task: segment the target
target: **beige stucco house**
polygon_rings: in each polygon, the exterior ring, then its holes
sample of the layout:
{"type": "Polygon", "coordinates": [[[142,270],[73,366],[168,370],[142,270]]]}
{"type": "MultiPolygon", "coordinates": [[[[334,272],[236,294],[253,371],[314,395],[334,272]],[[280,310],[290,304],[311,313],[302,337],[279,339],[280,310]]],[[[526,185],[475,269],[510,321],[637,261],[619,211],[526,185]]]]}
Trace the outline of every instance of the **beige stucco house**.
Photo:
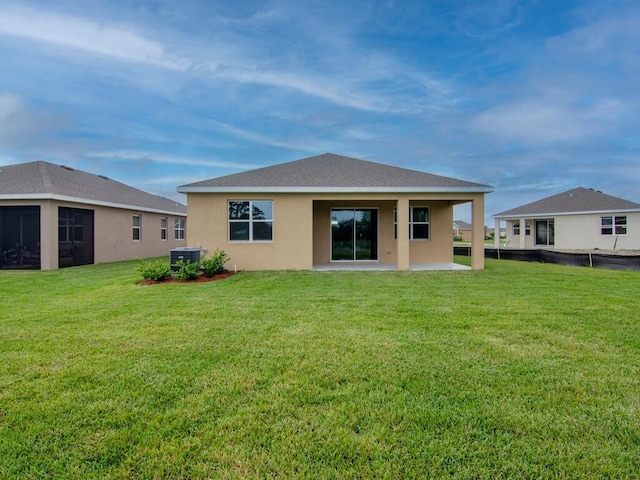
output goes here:
{"type": "Polygon", "coordinates": [[[169,249],[186,246],[186,207],[180,203],[142,191],[107,178],[68,167],[39,161],[0,167],[0,248],[2,253],[0,269],[23,269],[27,268],[47,270],[71,266],[169,255],[169,249]]]}
{"type": "Polygon", "coordinates": [[[198,182],[178,187],[178,191],[187,195],[189,222],[188,243],[212,251],[218,248],[225,250],[236,268],[246,270],[314,269],[350,266],[366,266],[405,270],[428,265],[453,265],[453,254],[451,230],[454,204],[472,203],[472,268],[484,268],[484,195],[494,190],[489,186],[327,153],[291,162],[198,182]]]}
{"type": "Polygon", "coordinates": [[[580,187],[555,195],[494,215],[497,231],[502,222],[506,222],[507,239],[504,248],[547,248],[561,250],[640,250],[640,204],[608,195],[596,190],[580,187]]]}

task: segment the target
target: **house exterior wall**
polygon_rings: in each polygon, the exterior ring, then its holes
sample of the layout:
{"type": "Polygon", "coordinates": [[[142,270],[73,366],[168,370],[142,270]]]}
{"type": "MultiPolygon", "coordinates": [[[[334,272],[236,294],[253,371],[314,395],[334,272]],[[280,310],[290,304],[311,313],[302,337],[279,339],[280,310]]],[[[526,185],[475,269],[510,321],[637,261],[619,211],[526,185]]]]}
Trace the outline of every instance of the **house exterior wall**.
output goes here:
{"type": "Polygon", "coordinates": [[[212,193],[188,193],[188,203],[189,229],[187,233],[187,242],[190,247],[201,246],[211,255],[216,249],[223,249],[229,256],[228,268],[236,268],[240,270],[290,270],[313,269],[313,202],[311,197],[288,194],[266,194],[249,192],[240,194],[212,193]],[[268,242],[230,242],[228,226],[228,200],[273,200],[273,240],[268,242]]]}
{"type": "Polygon", "coordinates": [[[472,237],[472,231],[470,230],[462,230],[458,229],[456,237],[457,236],[463,241],[471,241],[472,237]]]}
{"type": "Polygon", "coordinates": [[[573,215],[556,217],[556,249],[575,249],[630,250],[640,249],[640,212],[635,213],[599,214],[573,215]],[[601,220],[603,216],[627,215],[627,235],[601,235],[601,220]]]}
{"type": "Polygon", "coordinates": [[[174,222],[176,218],[186,218],[186,215],[176,215],[155,213],[92,205],[77,202],[63,202],[51,200],[3,200],[1,206],[40,206],[41,270],[58,269],[58,207],[64,207],[94,210],[94,260],[96,264],[109,262],[161,256],[168,256],[170,249],[186,246],[186,240],[174,240],[174,222]],[[132,230],[132,218],[133,214],[139,214],[142,222],[141,241],[133,241],[132,230]],[[167,217],[167,240],[160,240],[160,217],[167,217]]]}
{"type": "Polygon", "coordinates": [[[231,258],[226,268],[252,270],[312,269],[314,264],[327,264],[331,262],[331,228],[330,213],[332,208],[378,208],[379,243],[378,262],[384,264],[398,264],[398,241],[393,238],[393,211],[399,199],[403,199],[411,206],[430,206],[430,222],[431,238],[427,240],[414,240],[409,242],[410,263],[451,263],[453,259],[451,230],[454,204],[475,201],[483,205],[483,194],[404,194],[382,193],[377,194],[345,193],[248,193],[188,193],[188,205],[189,227],[187,234],[187,242],[190,247],[199,246],[212,253],[216,249],[223,249],[231,258]],[[229,242],[228,204],[229,200],[246,201],[273,200],[273,242],[229,242]]]}
{"type": "Polygon", "coordinates": [[[102,263],[141,258],[168,256],[171,249],[186,246],[186,239],[176,240],[174,233],[175,219],[180,218],[187,218],[184,216],[105,207],[95,207],[95,263],[102,263]],[[133,241],[133,215],[139,215],[141,225],[139,241],[133,241]],[[167,218],[167,240],[161,240],[161,218],[167,218]]]}
{"type": "MultiPolygon", "coordinates": [[[[526,218],[526,222],[530,224],[531,233],[525,237],[525,248],[551,248],[563,250],[583,249],[588,250],[592,249],[609,250],[640,250],[640,212],[622,213],[597,213],[568,215],[546,216],[531,218],[526,218]],[[602,216],[623,216],[627,216],[627,235],[601,235],[601,229],[602,216]],[[554,245],[536,245],[536,237],[535,224],[536,220],[546,220],[553,219],[555,232],[554,245]]],[[[507,247],[518,248],[520,244],[520,235],[513,235],[513,225],[521,220],[511,219],[507,221],[507,247]]],[[[525,232],[521,227],[521,235],[525,232]]]]}
{"type": "Polygon", "coordinates": [[[418,200],[410,200],[410,206],[426,206],[430,208],[431,223],[430,228],[430,240],[410,240],[409,250],[410,262],[415,264],[436,263],[453,263],[453,253],[451,231],[450,227],[453,219],[453,205],[448,201],[418,200]]]}

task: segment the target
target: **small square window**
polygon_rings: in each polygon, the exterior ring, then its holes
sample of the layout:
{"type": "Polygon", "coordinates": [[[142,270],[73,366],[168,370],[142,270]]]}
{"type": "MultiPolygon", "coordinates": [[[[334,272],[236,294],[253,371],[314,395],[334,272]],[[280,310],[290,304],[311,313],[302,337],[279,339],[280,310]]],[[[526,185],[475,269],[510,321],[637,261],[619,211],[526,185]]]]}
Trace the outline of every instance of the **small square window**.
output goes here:
{"type": "Polygon", "coordinates": [[[228,202],[229,238],[230,241],[260,242],[273,240],[273,201],[269,200],[260,200],[242,201],[234,200],[228,202]]]}

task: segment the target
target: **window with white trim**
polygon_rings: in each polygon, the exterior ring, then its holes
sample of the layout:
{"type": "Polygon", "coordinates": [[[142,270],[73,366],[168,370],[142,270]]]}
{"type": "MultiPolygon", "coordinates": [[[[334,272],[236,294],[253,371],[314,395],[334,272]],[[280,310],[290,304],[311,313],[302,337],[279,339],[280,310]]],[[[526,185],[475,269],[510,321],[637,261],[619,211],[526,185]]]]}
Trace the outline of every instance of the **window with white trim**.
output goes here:
{"type": "MultiPolygon", "coordinates": [[[[430,211],[429,207],[410,207],[409,224],[409,238],[412,240],[430,239],[430,211]]],[[[394,239],[397,239],[397,208],[393,208],[394,239]]]]}
{"type": "MultiPolygon", "coordinates": [[[[513,235],[515,236],[519,236],[520,234],[520,222],[518,221],[513,223],[513,235]]],[[[531,223],[529,222],[525,222],[525,236],[530,236],[531,234],[531,223]]]]}
{"type": "Polygon", "coordinates": [[[133,241],[140,241],[141,239],[141,215],[136,214],[132,216],[132,235],[133,241]]]}
{"type": "Polygon", "coordinates": [[[627,216],[602,216],[601,219],[601,235],[627,235],[627,216]]]}
{"type": "Polygon", "coordinates": [[[167,217],[161,217],[161,225],[160,232],[161,240],[167,240],[167,217]]]}
{"type": "Polygon", "coordinates": [[[265,242],[273,240],[273,201],[269,200],[229,200],[228,205],[229,241],[234,242],[265,242]]]}
{"type": "Polygon", "coordinates": [[[177,240],[184,240],[185,238],[185,219],[183,218],[177,218],[175,219],[174,228],[174,238],[177,240]]]}
{"type": "Polygon", "coordinates": [[[430,212],[429,207],[411,207],[409,223],[410,223],[410,239],[430,239],[430,212]]]}

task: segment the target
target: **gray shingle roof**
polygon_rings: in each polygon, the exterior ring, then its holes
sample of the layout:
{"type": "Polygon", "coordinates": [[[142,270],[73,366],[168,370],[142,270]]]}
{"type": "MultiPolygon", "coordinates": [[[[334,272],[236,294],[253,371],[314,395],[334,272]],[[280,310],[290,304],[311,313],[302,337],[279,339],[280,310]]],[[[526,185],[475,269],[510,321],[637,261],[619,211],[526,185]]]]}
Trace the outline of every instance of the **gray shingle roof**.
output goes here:
{"type": "Polygon", "coordinates": [[[100,175],[96,175],[68,167],[56,165],[42,161],[25,163],[0,167],[0,199],[17,198],[21,199],[34,198],[42,198],[75,199],[80,202],[92,204],[118,206],[124,208],[156,211],[177,214],[186,214],[186,206],[172,200],[145,192],[100,175]]]}
{"type": "Polygon", "coordinates": [[[518,207],[494,215],[495,218],[540,215],[563,214],[595,212],[608,212],[627,211],[631,210],[640,211],[640,204],[630,201],[611,196],[595,190],[582,187],[579,187],[574,189],[555,195],[518,207]]]}
{"type": "Polygon", "coordinates": [[[326,154],[310,157],[299,160],[188,184],[178,187],[178,191],[183,193],[196,192],[229,192],[252,191],[313,192],[334,191],[338,192],[395,191],[461,191],[490,192],[494,189],[489,186],[457,179],[372,162],[338,155],[327,153],[326,154]]]}
{"type": "Polygon", "coordinates": [[[469,223],[464,221],[456,220],[454,222],[454,228],[458,228],[460,230],[472,230],[472,224],[469,223]]]}

